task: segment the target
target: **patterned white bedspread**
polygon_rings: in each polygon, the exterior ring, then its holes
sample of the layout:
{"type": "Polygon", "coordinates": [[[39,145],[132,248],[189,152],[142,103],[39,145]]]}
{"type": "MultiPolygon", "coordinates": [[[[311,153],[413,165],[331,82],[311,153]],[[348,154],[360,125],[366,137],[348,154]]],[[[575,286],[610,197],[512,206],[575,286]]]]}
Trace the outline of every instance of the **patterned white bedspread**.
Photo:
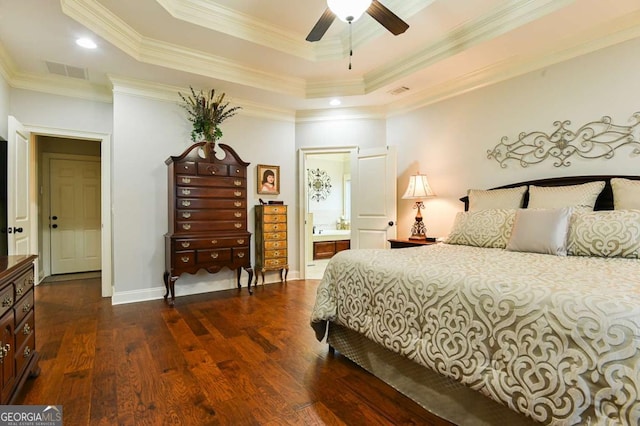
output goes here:
{"type": "Polygon", "coordinates": [[[319,287],[311,321],[319,339],[323,338],[327,321],[333,321],[360,333],[385,347],[466,385],[538,421],[549,424],[640,425],[640,260],[618,258],[562,257],[474,247],[440,244],[399,250],[353,250],[341,252],[332,258],[319,287]]]}

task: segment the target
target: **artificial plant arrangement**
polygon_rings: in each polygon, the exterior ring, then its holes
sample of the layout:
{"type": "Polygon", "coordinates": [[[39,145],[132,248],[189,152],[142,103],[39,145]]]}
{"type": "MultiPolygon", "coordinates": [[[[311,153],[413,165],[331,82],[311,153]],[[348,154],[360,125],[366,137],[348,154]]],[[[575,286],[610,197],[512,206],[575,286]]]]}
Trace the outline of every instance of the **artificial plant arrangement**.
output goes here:
{"type": "Polygon", "coordinates": [[[181,93],[178,94],[184,102],[183,106],[188,113],[188,119],[193,125],[191,133],[191,139],[195,142],[200,142],[204,141],[208,145],[204,151],[206,156],[214,150],[216,140],[220,139],[223,134],[220,128],[220,124],[227,119],[234,116],[242,108],[238,106],[229,108],[229,102],[225,102],[225,92],[216,96],[215,89],[212,89],[206,93],[202,91],[197,92],[190,86],[191,95],[186,96],[181,93]]]}

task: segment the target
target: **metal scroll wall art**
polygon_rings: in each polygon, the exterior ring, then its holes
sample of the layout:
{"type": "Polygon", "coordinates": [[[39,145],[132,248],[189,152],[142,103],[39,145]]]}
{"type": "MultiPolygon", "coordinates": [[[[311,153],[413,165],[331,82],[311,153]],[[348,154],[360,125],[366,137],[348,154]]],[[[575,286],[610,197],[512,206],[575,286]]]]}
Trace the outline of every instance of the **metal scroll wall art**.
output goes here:
{"type": "Polygon", "coordinates": [[[309,197],[313,200],[319,202],[322,200],[326,200],[329,195],[331,191],[331,180],[329,175],[325,171],[318,168],[314,170],[312,169],[308,169],[308,181],[309,197]]]}
{"type": "Polygon", "coordinates": [[[553,122],[556,130],[549,134],[539,131],[528,133],[522,132],[516,141],[510,143],[507,136],[501,137],[501,142],[492,149],[487,151],[487,158],[496,160],[502,168],[506,168],[509,161],[517,161],[523,168],[550,159],[555,159],[554,167],[567,167],[571,165],[570,157],[579,157],[585,159],[610,159],[615,155],[615,151],[624,146],[634,147],[630,155],[640,155],[640,142],[636,133],[640,125],[640,112],[635,112],[630,119],[631,124],[626,126],[613,124],[610,116],[604,116],[600,121],[592,121],[573,131],[568,128],[571,124],[569,120],[553,122]]]}

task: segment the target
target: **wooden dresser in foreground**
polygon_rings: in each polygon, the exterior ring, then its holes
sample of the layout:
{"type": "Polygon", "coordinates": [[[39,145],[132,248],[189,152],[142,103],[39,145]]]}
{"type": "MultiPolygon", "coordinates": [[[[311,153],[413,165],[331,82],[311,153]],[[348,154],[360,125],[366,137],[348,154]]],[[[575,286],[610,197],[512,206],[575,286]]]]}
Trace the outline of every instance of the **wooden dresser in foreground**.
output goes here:
{"type": "Polygon", "coordinates": [[[237,284],[240,289],[241,268],[249,273],[248,286],[250,294],[253,275],[251,267],[250,244],[251,235],[247,228],[247,186],[246,171],[249,164],[241,160],[232,148],[224,144],[217,144],[215,149],[223,151],[224,159],[218,159],[212,151],[205,159],[201,155],[205,142],[194,144],[179,156],[168,158],[165,162],[168,166],[168,195],[169,231],[165,236],[165,269],[164,278],[166,289],[165,299],[171,294],[170,305],[175,301],[175,282],[183,272],[193,274],[202,269],[215,274],[225,267],[237,271],[237,284]]]}
{"type": "Polygon", "coordinates": [[[258,272],[260,272],[264,284],[264,275],[265,271],[280,270],[280,275],[281,281],[286,281],[288,273],[287,220],[287,205],[257,205],[255,209],[255,260],[256,286],[258,282],[258,272]]]}
{"type": "Polygon", "coordinates": [[[0,405],[11,405],[29,377],[37,377],[40,371],[38,365],[39,356],[35,349],[34,282],[34,266],[33,262],[36,256],[30,255],[0,256],[0,374],[2,386],[0,397],[0,405]]]}

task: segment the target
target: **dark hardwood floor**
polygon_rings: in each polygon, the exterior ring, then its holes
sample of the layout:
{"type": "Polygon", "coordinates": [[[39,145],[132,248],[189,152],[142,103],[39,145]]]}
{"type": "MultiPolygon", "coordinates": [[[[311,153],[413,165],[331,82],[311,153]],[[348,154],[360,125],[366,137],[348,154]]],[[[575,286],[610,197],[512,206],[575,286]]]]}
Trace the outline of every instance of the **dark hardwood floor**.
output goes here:
{"type": "Polygon", "coordinates": [[[111,307],[110,299],[101,299],[99,278],[38,285],[36,289],[37,347],[41,356],[39,378],[29,380],[17,404],[63,405],[64,425],[380,425],[397,424],[448,425],[340,355],[328,354],[327,345],[316,341],[309,320],[318,281],[311,280],[259,286],[252,297],[247,294],[246,288],[177,298],[175,308],[169,308],[162,300],[111,307]]]}

